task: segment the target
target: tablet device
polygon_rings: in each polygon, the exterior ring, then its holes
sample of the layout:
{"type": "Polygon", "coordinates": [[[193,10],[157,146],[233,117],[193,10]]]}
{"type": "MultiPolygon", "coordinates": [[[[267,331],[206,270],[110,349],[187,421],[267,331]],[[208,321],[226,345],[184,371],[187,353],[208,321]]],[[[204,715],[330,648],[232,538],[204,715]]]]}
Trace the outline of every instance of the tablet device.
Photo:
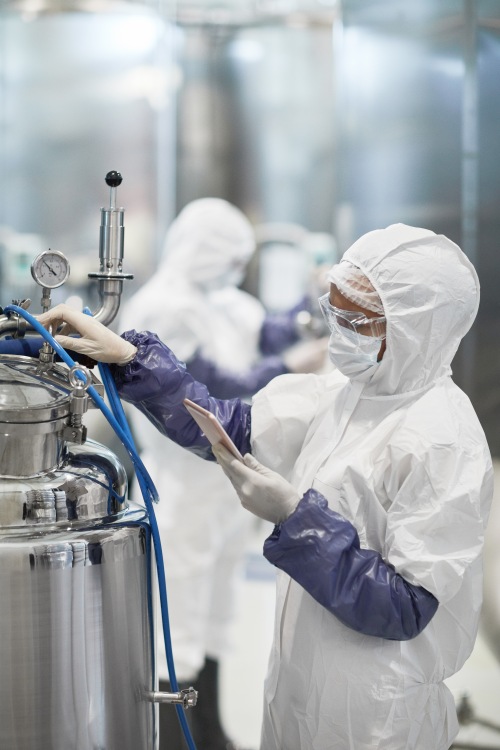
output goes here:
{"type": "Polygon", "coordinates": [[[243,462],[243,457],[223,427],[214,415],[210,412],[189,399],[185,398],[183,402],[186,408],[197,423],[211,444],[212,445],[220,443],[236,457],[243,462]]]}

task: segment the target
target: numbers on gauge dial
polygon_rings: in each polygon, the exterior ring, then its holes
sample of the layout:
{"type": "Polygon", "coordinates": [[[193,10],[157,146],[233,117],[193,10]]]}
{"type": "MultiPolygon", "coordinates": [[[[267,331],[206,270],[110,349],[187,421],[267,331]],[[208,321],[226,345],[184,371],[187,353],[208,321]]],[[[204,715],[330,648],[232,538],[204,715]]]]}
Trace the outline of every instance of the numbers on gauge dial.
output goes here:
{"type": "Polygon", "coordinates": [[[67,279],[69,275],[69,264],[65,256],[61,252],[49,250],[39,254],[32,263],[31,268],[31,272],[34,279],[39,285],[48,288],[55,288],[62,285],[67,279]]]}

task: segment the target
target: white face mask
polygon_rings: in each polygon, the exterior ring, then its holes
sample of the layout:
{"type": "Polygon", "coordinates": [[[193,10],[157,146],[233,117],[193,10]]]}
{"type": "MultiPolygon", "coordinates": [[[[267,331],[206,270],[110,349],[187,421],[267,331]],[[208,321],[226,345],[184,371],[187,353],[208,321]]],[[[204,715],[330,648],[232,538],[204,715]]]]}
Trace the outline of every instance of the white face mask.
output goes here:
{"type": "Polygon", "coordinates": [[[381,346],[382,338],[359,335],[353,331],[346,329],[341,332],[333,330],[330,337],[328,349],[331,362],[347,377],[350,377],[361,374],[377,363],[377,359],[381,346]]]}

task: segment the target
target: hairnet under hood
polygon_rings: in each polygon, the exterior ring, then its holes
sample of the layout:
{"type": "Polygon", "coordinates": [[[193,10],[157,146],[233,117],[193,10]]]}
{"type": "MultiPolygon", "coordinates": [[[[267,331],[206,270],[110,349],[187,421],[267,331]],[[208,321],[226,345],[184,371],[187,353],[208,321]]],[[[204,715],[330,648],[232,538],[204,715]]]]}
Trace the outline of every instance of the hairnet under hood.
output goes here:
{"type": "Polygon", "coordinates": [[[479,282],[474,267],[457,245],[443,235],[437,235],[432,231],[396,223],[382,230],[375,230],[364,235],[347,250],[343,257],[361,269],[371,281],[381,298],[387,320],[387,348],[382,361],[360,377],[368,380],[364,392],[374,396],[385,396],[425,389],[441,377],[450,373],[450,365],[461,340],[470,328],[477,313],[479,302],[479,282]]]}
{"type": "Polygon", "coordinates": [[[194,284],[209,287],[231,285],[238,285],[242,280],[248,263],[255,249],[255,235],[251,224],[240,210],[225,200],[216,198],[202,198],[189,203],[172,223],[167,233],[159,273],[169,278],[180,275],[194,284]]]}

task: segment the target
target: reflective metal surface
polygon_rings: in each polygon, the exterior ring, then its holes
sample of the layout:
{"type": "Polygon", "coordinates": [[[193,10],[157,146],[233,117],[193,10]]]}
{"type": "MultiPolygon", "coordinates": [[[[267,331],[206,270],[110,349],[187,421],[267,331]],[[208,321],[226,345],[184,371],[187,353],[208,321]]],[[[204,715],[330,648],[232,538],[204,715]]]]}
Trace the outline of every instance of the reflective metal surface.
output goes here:
{"type": "Polygon", "coordinates": [[[329,17],[310,25],[305,21],[287,25],[263,19],[259,26],[229,26],[183,25],[179,32],[178,62],[183,74],[183,85],[178,94],[177,174],[177,210],[194,199],[208,195],[223,197],[238,205],[254,222],[293,222],[313,231],[331,231],[333,219],[335,164],[334,157],[333,36],[329,17]]]}
{"type": "Polygon", "coordinates": [[[107,205],[108,189],[102,179],[107,170],[119,169],[124,178],[119,200],[126,209],[125,255],[128,269],[136,275],[138,289],[154,269],[166,229],[173,216],[173,179],[175,119],[174,94],[180,78],[173,60],[173,30],[158,11],[162,1],[128,2],[117,0],[63,0],[2,3],[0,7],[0,98],[3,107],[0,122],[0,191],[4,198],[0,206],[0,304],[5,305],[15,298],[40,298],[28,266],[39,252],[50,247],[66,254],[72,267],[67,285],[53,294],[54,305],[73,294],[81,296],[93,311],[100,303],[96,282],[89,283],[87,272],[94,269],[99,239],[99,206],[107,205]]]}
{"type": "Polygon", "coordinates": [[[70,529],[42,534],[39,526],[27,535],[0,536],[0,747],[12,750],[151,750],[155,747],[155,707],[140,697],[145,685],[153,687],[151,587],[150,572],[150,536],[144,513],[141,509],[130,511],[122,521],[75,532],[70,529]]]}
{"type": "MultiPolygon", "coordinates": [[[[69,412],[69,393],[70,389],[67,378],[67,370],[61,366],[56,366],[50,371],[40,373],[38,361],[28,357],[9,355],[0,355],[0,423],[28,423],[35,425],[67,416],[69,412]]],[[[35,431],[39,428],[33,426],[30,431],[35,431]]]]}
{"type": "Polygon", "coordinates": [[[37,361],[26,357],[4,355],[0,356],[0,477],[29,477],[55,468],[64,459],[65,445],[62,435],[69,412],[69,388],[65,372],[62,367],[53,368],[45,380],[39,370],[37,361]]]}
{"type": "Polygon", "coordinates": [[[69,370],[59,366],[40,369],[38,361],[25,357],[0,356],[0,573],[0,748],[11,750],[154,750],[157,746],[156,707],[147,697],[156,691],[152,581],[151,536],[145,510],[126,503],[127,479],[123,466],[112,452],[93,440],[77,446],[63,439],[70,404],[69,370]]]}
{"type": "Polygon", "coordinates": [[[82,446],[73,446],[66,451],[65,459],[58,468],[30,479],[0,479],[0,529],[5,535],[9,529],[14,532],[40,523],[66,527],[70,521],[72,526],[123,515],[126,511],[125,497],[127,481],[124,469],[113,454],[103,446],[90,440],[82,446]]]}

